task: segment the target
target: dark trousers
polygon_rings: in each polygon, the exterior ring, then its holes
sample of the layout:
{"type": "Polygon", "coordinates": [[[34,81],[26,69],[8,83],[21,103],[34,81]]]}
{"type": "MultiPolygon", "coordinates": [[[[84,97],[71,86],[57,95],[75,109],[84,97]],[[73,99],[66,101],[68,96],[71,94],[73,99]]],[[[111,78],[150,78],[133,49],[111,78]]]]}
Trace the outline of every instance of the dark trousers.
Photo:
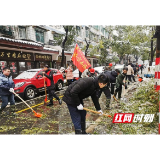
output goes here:
{"type": "Polygon", "coordinates": [[[135,83],[135,79],[134,75],[131,75],[131,77],[135,83]]]}
{"type": "Polygon", "coordinates": [[[53,97],[55,97],[58,101],[59,99],[59,97],[55,94],[55,90],[53,89],[48,89],[49,98],[51,103],[53,103],[53,97]]]}
{"type": "Polygon", "coordinates": [[[111,99],[111,94],[110,90],[108,86],[107,86],[103,88],[98,90],[97,92],[97,96],[99,99],[103,91],[107,99],[111,99]]]}
{"type": "Polygon", "coordinates": [[[141,74],[142,74],[142,70],[144,69],[139,69],[141,70],[141,74]]]}
{"type": "Polygon", "coordinates": [[[5,95],[7,96],[3,95],[5,96],[1,96],[2,102],[1,109],[4,109],[8,104],[9,101],[10,103],[10,105],[15,105],[14,94],[9,94],[11,95],[5,95]]]}
{"type": "Polygon", "coordinates": [[[75,107],[74,107],[71,105],[69,105],[67,104],[70,114],[72,121],[74,125],[74,127],[76,130],[79,129],[81,130],[82,129],[81,124],[83,121],[85,124],[86,118],[86,111],[84,110],[79,110],[75,107]]]}
{"type": "Polygon", "coordinates": [[[111,83],[111,94],[114,94],[114,89],[115,83],[111,83]]]}
{"type": "Polygon", "coordinates": [[[131,75],[127,75],[126,77],[126,81],[128,79],[131,83],[131,75]]]}
{"type": "Polygon", "coordinates": [[[118,91],[118,98],[121,98],[122,89],[122,85],[120,85],[119,88],[116,88],[114,96],[116,97],[118,91]]]}

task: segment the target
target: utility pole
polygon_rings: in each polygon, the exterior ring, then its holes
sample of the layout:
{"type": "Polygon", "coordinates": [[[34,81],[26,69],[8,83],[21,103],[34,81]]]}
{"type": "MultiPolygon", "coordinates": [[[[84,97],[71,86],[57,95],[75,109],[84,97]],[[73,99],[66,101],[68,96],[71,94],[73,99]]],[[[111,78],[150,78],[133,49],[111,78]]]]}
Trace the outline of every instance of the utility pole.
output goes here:
{"type": "Polygon", "coordinates": [[[155,83],[156,81],[155,88],[156,90],[160,90],[160,26],[156,26],[156,31],[154,36],[153,37],[153,38],[157,38],[156,45],[156,54],[155,69],[155,83]]]}
{"type": "MultiPolygon", "coordinates": [[[[156,53],[155,68],[155,88],[158,92],[159,90],[159,115],[160,113],[160,26],[156,26],[156,30],[155,34],[153,38],[157,38],[156,45],[156,53]]],[[[159,122],[159,135],[160,133],[160,121],[159,122]]],[[[160,119],[160,117],[158,118],[160,119]]]]}

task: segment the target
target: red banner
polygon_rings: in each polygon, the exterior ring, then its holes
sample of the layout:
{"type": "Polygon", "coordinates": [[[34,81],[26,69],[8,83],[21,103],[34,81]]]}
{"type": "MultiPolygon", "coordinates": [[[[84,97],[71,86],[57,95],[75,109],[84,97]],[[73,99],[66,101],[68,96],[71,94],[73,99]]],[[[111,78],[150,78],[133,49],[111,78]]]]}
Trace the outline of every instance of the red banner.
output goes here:
{"type": "Polygon", "coordinates": [[[88,61],[83,53],[80,49],[78,45],[76,43],[76,48],[75,46],[74,52],[71,59],[72,60],[74,65],[78,68],[80,72],[83,72],[84,70],[89,68],[90,66],[91,68],[91,65],[88,61]]]}

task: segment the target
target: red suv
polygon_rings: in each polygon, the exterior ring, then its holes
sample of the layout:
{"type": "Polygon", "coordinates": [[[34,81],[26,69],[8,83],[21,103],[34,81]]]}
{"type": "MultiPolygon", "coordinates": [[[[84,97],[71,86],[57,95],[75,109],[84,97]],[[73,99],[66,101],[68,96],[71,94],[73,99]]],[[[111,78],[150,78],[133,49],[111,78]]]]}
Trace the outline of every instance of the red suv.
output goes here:
{"type": "MultiPolygon", "coordinates": [[[[43,92],[45,90],[44,85],[44,81],[42,71],[43,73],[43,69],[31,69],[23,72],[14,79],[13,80],[15,84],[15,86],[14,90],[18,95],[27,99],[31,99],[35,97],[35,95],[39,93],[39,92],[43,92]]],[[[54,74],[54,81],[56,88],[56,89],[61,90],[63,87],[64,81],[62,73],[58,70],[56,69],[52,69],[54,74]]]]}

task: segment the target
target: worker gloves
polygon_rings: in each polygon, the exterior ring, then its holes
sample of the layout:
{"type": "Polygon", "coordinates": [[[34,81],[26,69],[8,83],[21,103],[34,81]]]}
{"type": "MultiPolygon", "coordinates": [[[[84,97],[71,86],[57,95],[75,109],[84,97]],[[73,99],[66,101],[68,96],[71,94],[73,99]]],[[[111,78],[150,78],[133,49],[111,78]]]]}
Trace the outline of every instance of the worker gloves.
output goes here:
{"type": "Polygon", "coordinates": [[[81,103],[78,107],[77,105],[77,109],[79,110],[83,110],[83,105],[81,103]]]}
{"type": "Polygon", "coordinates": [[[98,111],[100,114],[98,115],[103,115],[103,114],[102,110],[98,110],[98,111]]]}
{"type": "Polygon", "coordinates": [[[8,90],[13,93],[15,91],[13,90],[15,89],[11,88],[8,90]]]}
{"type": "MultiPolygon", "coordinates": [[[[81,103],[78,107],[77,105],[77,109],[79,110],[83,110],[83,105],[81,103]]],[[[100,113],[99,115],[103,115],[103,114],[102,110],[100,110],[96,111],[100,113]]]]}

